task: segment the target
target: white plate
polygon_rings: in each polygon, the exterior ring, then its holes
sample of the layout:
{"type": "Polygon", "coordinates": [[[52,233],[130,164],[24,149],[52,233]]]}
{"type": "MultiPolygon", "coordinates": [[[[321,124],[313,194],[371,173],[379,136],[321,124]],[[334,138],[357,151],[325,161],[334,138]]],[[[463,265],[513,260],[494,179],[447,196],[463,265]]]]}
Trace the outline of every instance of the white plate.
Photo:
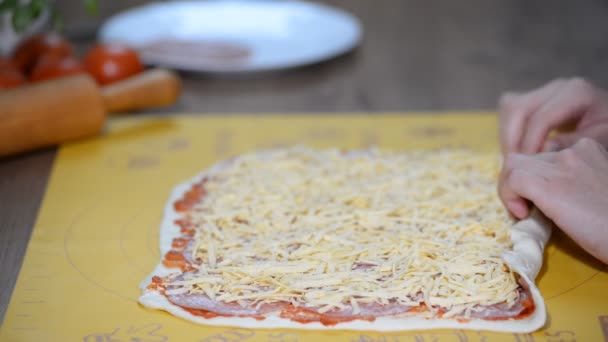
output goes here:
{"type": "Polygon", "coordinates": [[[322,61],[344,53],[354,48],[360,42],[362,31],[360,23],[354,16],[342,10],[319,4],[290,0],[211,0],[207,1],[180,1],[155,3],[125,11],[109,19],[100,30],[100,41],[120,42],[138,49],[145,63],[166,66],[184,70],[222,72],[262,71],[294,67],[322,61]]]}

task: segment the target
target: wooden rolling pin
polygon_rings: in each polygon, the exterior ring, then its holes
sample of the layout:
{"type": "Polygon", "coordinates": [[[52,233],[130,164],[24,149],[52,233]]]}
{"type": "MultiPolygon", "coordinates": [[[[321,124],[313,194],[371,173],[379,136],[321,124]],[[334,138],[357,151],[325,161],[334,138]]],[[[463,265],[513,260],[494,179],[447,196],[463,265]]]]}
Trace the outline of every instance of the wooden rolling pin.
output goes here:
{"type": "Polygon", "coordinates": [[[160,69],[152,69],[122,81],[100,88],[89,75],[80,75],[27,85],[13,89],[0,91],[0,157],[52,145],[67,141],[96,135],[103,127],[107,114],[170,105],[177,100],[181,87],[178,76],[171,71],[160,69]]]}

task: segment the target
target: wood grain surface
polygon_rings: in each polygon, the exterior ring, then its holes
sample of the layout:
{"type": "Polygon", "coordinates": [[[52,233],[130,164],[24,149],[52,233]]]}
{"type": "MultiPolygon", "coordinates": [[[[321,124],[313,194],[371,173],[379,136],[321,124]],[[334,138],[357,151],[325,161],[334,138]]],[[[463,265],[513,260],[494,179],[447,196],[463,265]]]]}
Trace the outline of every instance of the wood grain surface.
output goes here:
{"type": "MultiPolygon", "coordinates": [[[[223,77],[183,72],[184,92],[178,104],[160,111],[151,111],[141,115],[168,115],[181,112],[222,113],[254,112],[259,113],[322,112],[360,112],[494,109],[498,97],[502,91],[531,89],[555,77],[583,76],[602,86],[608,85],[608,0],[590,0],[580,1],[472,0],[464,2],[435,0],[331,0],[325,2],[351,11],[361,19],[365,30],[364,41],[356,51],[330,61],[287,71],[243,76],[223,77]]],[[[0,160],[0,291],[0,320],[4,316],[44,191],[55,153],[53,148],[0,160]]],[[[105,18],[120,10],[144,3],[136,0],[114,1],[100,1],[100,12],[96,17],[87,16],[78,0],[58,0],[57,5],[65,23],[66,34],[72,38],[81,52],[94,43],[96,30],[105,18]]]]}

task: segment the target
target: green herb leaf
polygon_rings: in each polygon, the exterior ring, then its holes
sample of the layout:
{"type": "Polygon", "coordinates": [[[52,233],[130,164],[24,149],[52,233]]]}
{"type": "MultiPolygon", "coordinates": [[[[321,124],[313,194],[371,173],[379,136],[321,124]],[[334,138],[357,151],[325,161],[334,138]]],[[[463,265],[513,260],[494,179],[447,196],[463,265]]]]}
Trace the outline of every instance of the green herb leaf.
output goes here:
{"type": "Polygon", "coordinates": [[[62,32],[64,27],[64,21],[62,16],[54,9],[53,9],[51,13],[51,19],[53,28],[58,32],[62,32]]]}
{"type": "Polygon", "coordinates": [[[9,11],[11,11],[18,6],[17,0],[2,0],[4,1],[0,1],[0,12],[9,11]]]}
{"type": "Polygon", "coordinates": [[[42,12],[46,10],[49,6],[48,0],[31,0],[29,6],[33,13],[34,17],[38,17],[42,12]]]}
{"type": "Polygon", "coordinates": [[[21,32],[30,25],[35,18],[34,12],[32,10],[29,6],[17,6],[14,10],[12,18],[12,23],[13,27],[16,32],[21,32]]]}
{"type": "Polygon", "coordinates": [[[96,0],[83,0],[85,8],[88,14],[93,15],[97,14],[98,12],[98,1],[96,0]]]}
{"type": "MultiPolygon", "coordinates": [[[[19,0],[0,0],[0,13],[7,12],[11,17],[13,29],[17,32],[20,32],[27,28],[37,18],[43,13],[48,10],[50,10],[53,23],[56,28],[63,27],[63,20],[55,11],[50,0],[31,0],[25,4],[21,5],[19,0]]],[[[87,13],[91,15],[96,15],[98,12],[98,0],[82,0],[87,13]]]]}

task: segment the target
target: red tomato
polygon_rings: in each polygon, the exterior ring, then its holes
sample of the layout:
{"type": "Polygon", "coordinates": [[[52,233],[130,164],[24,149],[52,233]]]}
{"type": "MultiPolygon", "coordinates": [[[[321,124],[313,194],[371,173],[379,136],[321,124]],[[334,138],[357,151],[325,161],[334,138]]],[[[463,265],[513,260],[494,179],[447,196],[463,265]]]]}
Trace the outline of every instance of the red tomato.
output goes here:
{"type": "Polygon", "coordinates": [[[14,66],[11,60],[5,57],[0,56],[0,68],[5,67],[14,67],[14,66]]]}
{"type": "Polygon", "coordinates": [[[28,73],[42,55],[55,55],[59,57],[64,57],[72,55],[73,51],[72,45],[65,39],[56,33],[41,33],[33,36],[23,41],[17,48],[14,53],[12,60],[14,64],[21,70],[26,73],[28,73]]]}
{"type": "Polygon", "coordinates": [[[26,82],[25,76],[16,68],[12,66],[8,65],[3,65],[5,66],[0,66],[0,89],[6,89],[16,87],[21,85],[26,82]]]}
{"type": "Polygon", "coordinates": [[[47,80],[83,73],[86,73],[81,63],[76,58],[71,56],[65,57],[60,57],[50,54],[52,55],[45,55],[40,58],[34,67],[29,79],[35,82],[47,80]]]}
{"type": "Polygon", "coordinates": [[[86,71],[96,79],[98,83],[102,85],[118,81],[127,78],[143,71],[143,66],[135,50],[121,45],[97,45],[88,52],[83,61],[86,71]]]}

